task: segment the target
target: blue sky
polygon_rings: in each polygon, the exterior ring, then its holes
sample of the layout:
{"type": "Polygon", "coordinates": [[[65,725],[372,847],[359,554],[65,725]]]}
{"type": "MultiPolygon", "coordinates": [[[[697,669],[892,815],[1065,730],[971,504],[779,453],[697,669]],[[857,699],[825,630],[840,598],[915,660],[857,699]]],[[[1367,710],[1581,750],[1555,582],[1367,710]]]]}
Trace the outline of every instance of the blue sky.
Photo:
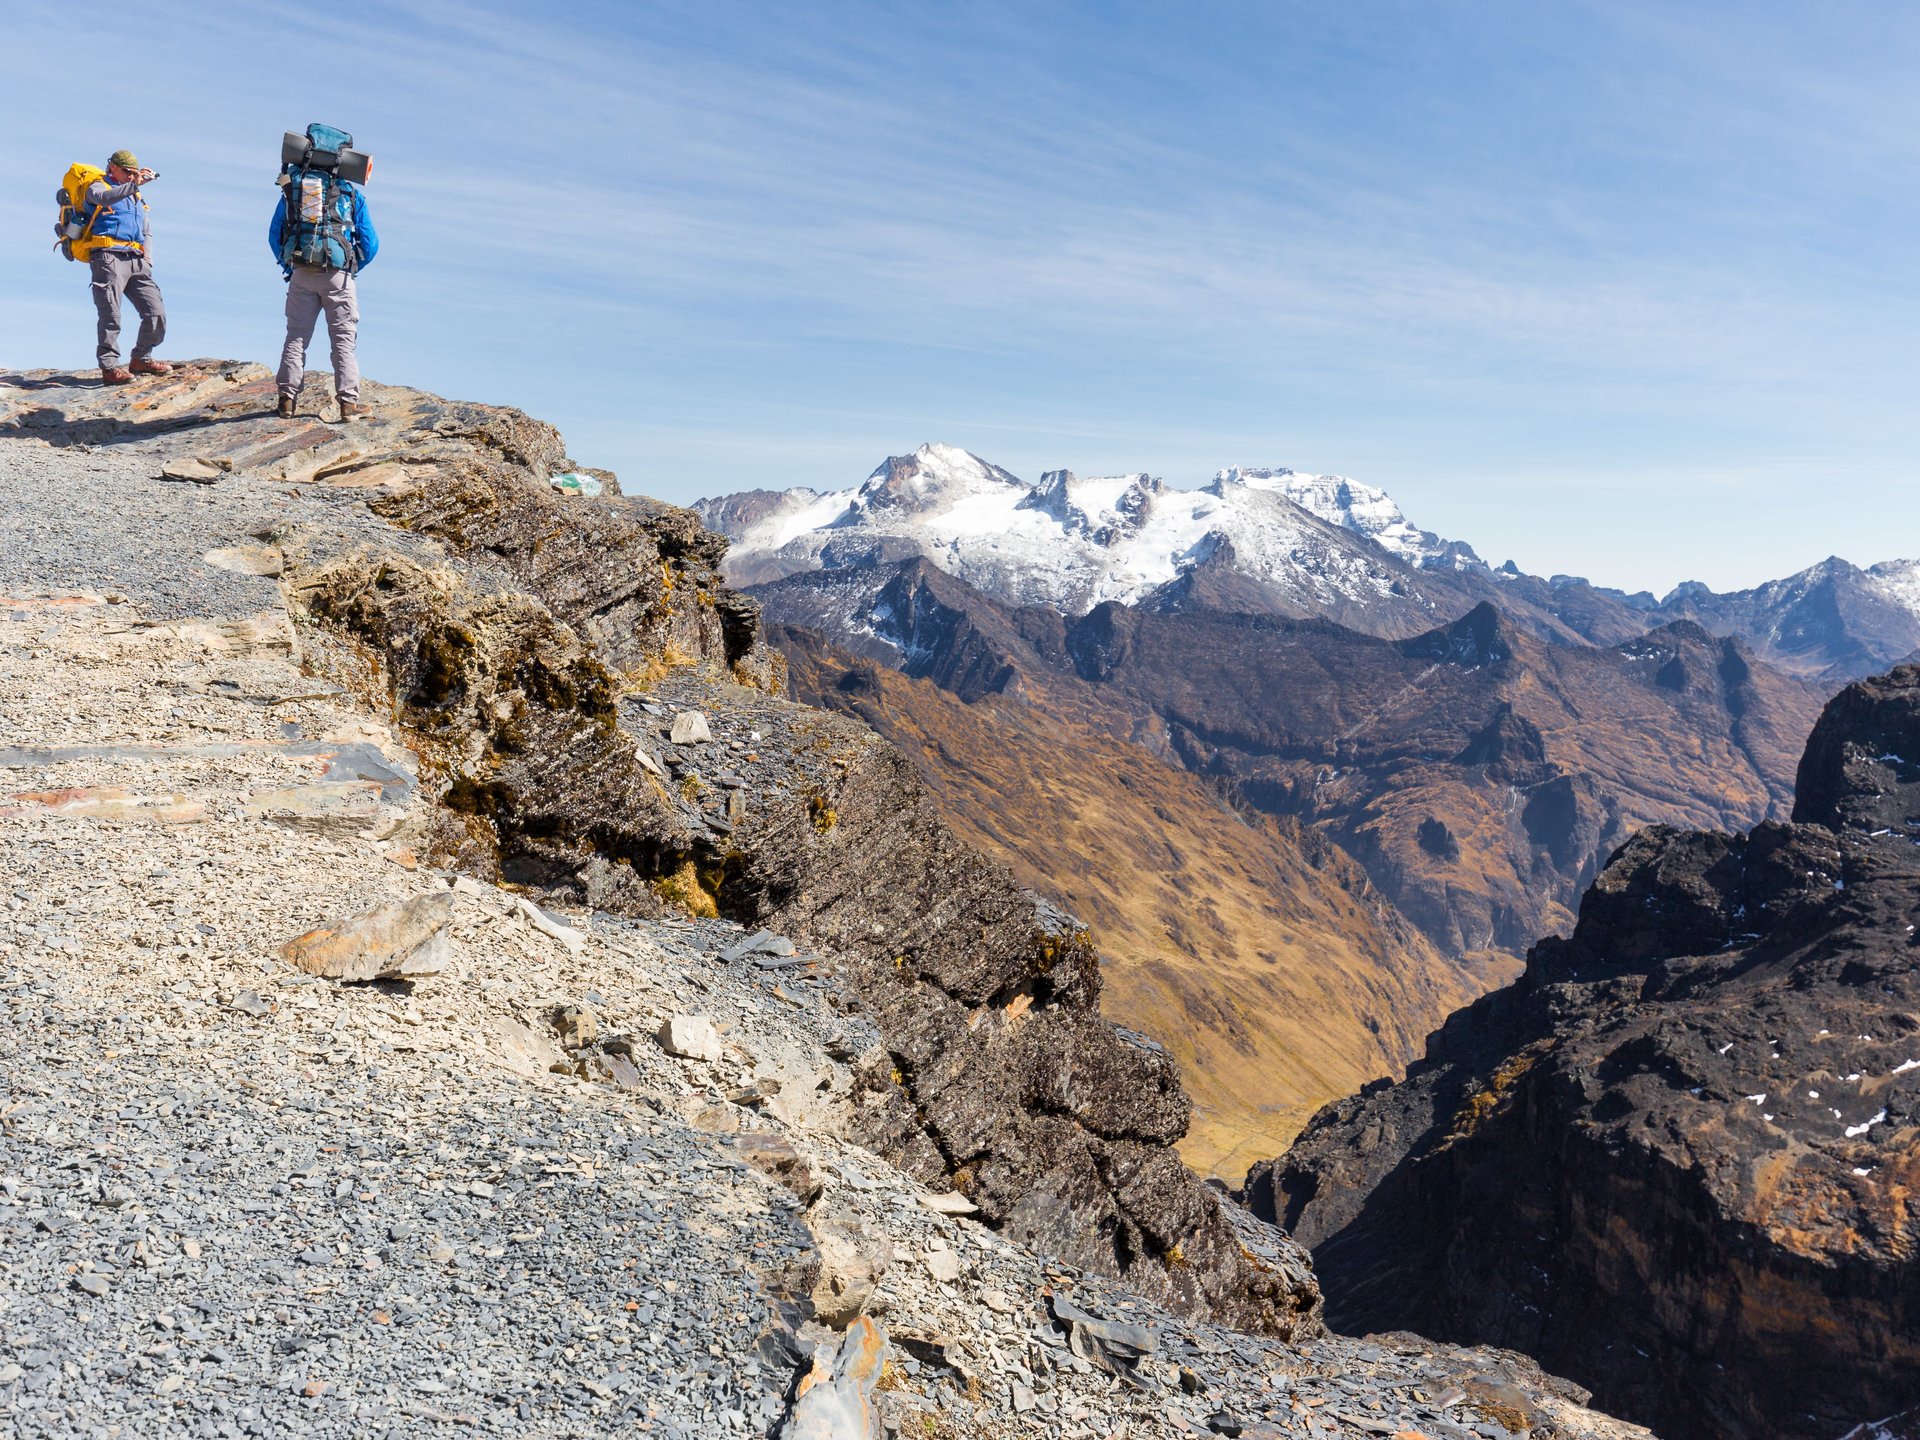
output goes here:
{"type": "Polygon", "coordinates": [[[10,143],[0,149],[0,365],[90,365],[91,318],[82,271],[50,254],[51,191],[68,162],[128,144],[164,176],[151,190],[175,356],[275,357],[281,285],[264,243],[280,131],[321,119],[350,130],[377,157],[369,196],[386,248],[362,283],[362,366],[373,378],[522,407],[562,426],[574,455],[670,501],[756,486],[842,487],[925,439],[960,444],[1018,473],[1148,471],[1190,486],[1227,463],[1336,471],[1385,487],[1417,522],[1529,569],[1660,591],[1687,577],[1730,589],[1840,554],[1859,563],[1920,553],[1920,11],[1903,6],[1635,3],[735,4],[707,2],[511,8],[437,2],[329,7],[324,45],[282,5],[8,9],[0,79],[10,143]]]}

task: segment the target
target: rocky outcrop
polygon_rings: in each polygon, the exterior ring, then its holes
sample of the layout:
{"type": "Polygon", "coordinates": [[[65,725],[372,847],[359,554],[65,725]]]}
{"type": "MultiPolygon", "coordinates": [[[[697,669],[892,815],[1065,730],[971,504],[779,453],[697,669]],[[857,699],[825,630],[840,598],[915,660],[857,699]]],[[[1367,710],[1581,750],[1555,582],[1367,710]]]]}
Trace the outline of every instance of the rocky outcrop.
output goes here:
{"type": "Polygon", "coordinates": [[[391,717],[420,755],[421,786],[443,803],[424,856],[616,912],[652,915],[676,906],[767,924],[829,951],[884,1041],[860,1063],[863,1138],[913,1176],[962,1190],[990,1224],[1186,1311],[1282,1336],[1316,1333],[1320,1298],[1302,1252],[1284,1244],[1263,1259],[1241,1245],[1220,1201],[1177,1158],[1190,1107],[1168,1055],[1099,1018],[1099,964],[1084,930],[957,841],[937,816],[912,765],[862,726],[778,698],[779,667],[760,641],[757,607],[718,584],[722,542],[688,512],[629,497],[563,495],[548,480],[573,466],[555,430],[515,412],[368,385],[374,416],[345,429],[272,419],[269,376],[256,368],[212,363],[182,369],[130,416],[117,397],[51,375],[22,377],[32,405],[9,420],[59,444],[148,437],[201,458],[337,493],[343,511],[361,500],[381,523],[260,527],[300,630],[303,661],[391,717]],[[675,715],[694,710],[710,721],[706,739],[691,725],[669,735],[675,715]]]}
{"type": "Polygon", "coordinates": [[[1920,1402],[1920,1217],[1912,1200],[1920,1173],[1920,849],[1920,666],[1852,685],[1825,709],[1804,752],[1793,819],[1740,834],[1650,828],[1619,849],[1585,897],[1573,935],[1537,944],[1520,981],[1451,1018],[1401,1084],[1374,1086],[1321,1112],[1289,1154],[1250,1177],[1250,1201],[1312,1245],[1336,1326],[1408,1329],[1517,1347],[1593,1389],[1603,1405],[1676,1437],[1826,1437],[1920,1402]]]}

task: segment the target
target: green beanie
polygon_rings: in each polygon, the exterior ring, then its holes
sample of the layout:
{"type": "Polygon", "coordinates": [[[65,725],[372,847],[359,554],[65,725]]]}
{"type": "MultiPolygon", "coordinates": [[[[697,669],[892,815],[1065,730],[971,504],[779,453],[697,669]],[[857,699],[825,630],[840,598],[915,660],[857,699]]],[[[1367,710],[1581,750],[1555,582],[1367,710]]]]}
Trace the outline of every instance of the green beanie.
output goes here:
{"type": "Polygon", "coordinates": [[[124,148],[114,151],[109,158],[109,163],[130,171],[139,169],[137,158],[132,151],[124,148]]]}

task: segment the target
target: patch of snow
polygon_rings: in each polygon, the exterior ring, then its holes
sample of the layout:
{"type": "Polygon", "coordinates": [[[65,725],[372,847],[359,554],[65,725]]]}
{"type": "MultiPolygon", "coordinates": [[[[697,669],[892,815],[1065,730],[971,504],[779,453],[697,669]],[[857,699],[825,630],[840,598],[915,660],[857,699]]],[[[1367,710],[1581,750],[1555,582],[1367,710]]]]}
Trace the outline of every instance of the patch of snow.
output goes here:
{"type": "Polygon", "coordinates": [[[757,541],[760,548],[777,549],[798,536],[817,529],[828,528],[845,515],[852,503],[853,491],[820,496],[809,503],[784,511],[777,511],[762,522],[766,529],[765,539],[757,541]]]}
{"type": "Polygon", "coordinates": [[[1887,1111],[1883,1108],[1873,1117],[1859,1125],[1846,1127],[1845,1132],[1846,1138],[1855,1138],[1868,1132],[1874,1125],[1884,1122],[1887,1117],[1887,1111]]]}
{"type": "Polygon", "coordinates": [[[1920,1060],[1909,1058],[1894,1069],[1890,1074],[1897,1075],[1915,1069],[1920,1069],[1920,1060]]]}
{"type": "Polygon", "coordinates": [[[1869,588],[1885,599],[1920,616],[1920,560],[1894,560],[1871,565],[1863,574],[1869,588]]]}
{"type": "Polygon", "coordinates": [[[1275,492],[1318,518],[1363,535],[1416,567],[1437,564],[1450,568],[1463,568],[1459,562],[1472,553],[1465,545],[1453,545],[1413,525],[1389,495],[1378,489],[1338,475],[1306,475],[1287,469],[1270,470],[1235,467],[1217,472],[1214,482],[1222,487],[1236,486],[1275,492]]]}

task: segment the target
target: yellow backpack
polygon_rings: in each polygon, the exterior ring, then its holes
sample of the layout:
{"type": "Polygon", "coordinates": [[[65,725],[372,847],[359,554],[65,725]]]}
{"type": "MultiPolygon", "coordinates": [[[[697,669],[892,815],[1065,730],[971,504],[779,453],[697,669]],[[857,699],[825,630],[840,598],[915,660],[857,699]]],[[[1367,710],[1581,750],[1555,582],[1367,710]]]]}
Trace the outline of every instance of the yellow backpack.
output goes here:
{"type": "Polygon", "coordinates": [[[95,249],[122,246],[140,247],[136,243],[91,235],[92,228],[100,213],[97,208],[89,215],[86,194],[91,185],[106,178],[104,169],[77,161],[68,168],[55,197],[61,208],[55,225],[56,247],[70,261],[87,261],[95,249]]]}

